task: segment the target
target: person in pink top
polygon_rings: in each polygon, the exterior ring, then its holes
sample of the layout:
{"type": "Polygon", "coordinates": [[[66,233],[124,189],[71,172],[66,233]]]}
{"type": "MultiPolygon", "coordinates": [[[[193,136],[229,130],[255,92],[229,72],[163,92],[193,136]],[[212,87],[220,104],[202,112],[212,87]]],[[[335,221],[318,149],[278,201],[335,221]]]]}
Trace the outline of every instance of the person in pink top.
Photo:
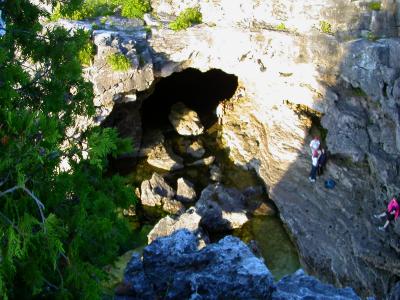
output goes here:
{"type": "Polygon", "coordinates": [[[379,219],[386,216],[386,221],[383,227],[380,226],[379,229],[380,230],[384,231],[386,229],[390,222],[394,221],[399,217],[400,213],[400,207],[398,203],[396,198],[393,198],[389,203],[387,207],[387,211],[377,215],[374,215],[374,217],[379,219]]]}

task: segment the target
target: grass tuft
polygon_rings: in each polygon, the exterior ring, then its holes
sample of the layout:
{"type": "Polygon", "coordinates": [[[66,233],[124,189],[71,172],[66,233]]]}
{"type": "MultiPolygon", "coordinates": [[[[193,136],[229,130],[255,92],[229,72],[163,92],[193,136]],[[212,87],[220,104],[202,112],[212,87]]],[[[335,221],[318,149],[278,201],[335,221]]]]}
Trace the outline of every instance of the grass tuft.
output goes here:
{"type": "Polygon", "coordinates": [[[127,58],[122,54],[109,54],[106,59],[108,64],[114,72],[115,71],[126,71],[131,67],[131,63],[128,58],[127,58]]]}
{"type": "Polygon", "coordinates": [[[175,21],[171,22],[169,25],[170,28],[175,31],[183,30],[195,24],[200,24],[202,21],[202,15],[200,11],[199,7],[194,7],[192,8],[188,8],[181,12],[175,21]]]}

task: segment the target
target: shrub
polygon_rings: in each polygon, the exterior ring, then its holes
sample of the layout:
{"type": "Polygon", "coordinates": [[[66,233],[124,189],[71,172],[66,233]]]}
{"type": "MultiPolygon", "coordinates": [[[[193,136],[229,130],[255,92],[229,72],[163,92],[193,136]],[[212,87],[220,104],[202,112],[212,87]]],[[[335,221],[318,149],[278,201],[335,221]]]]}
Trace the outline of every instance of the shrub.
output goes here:
{"type": "Polygon", "coordinates": [[[176,20],[169,24],[169,26],[171,29],[176,31],[185,29],[193,25],[194,24],[198,24],[202,22],[202,16],[199,7],[196,7],[192,8],[188,8],[181,12],[177,18],[176,20]]]}
{"type": "Polygon", "coordinates": [[[61,18],[65,18],[74,20],[78,20],[98,17],[101,16],[106,16],[114,14],[114,10],[119,6],[122,6],[122,16],[130,18],[142,18],[145,12],[151,12],[151,5],[150,0],[86,0],[81,6],[77,7],[73,10],[63,10],[63,7],[58,3],[55,8],[53,13],[50,19],[55,21],[61,18]]]}
{"type": "Polygon", "coordinates": [[[129,0],[127,1],[122,3],[122,13],[121,11],[122,16],[129,18],[143,18],[144,14],[151,11],[151,5],[150,0],[129,0]]]}
{"type": "Polygon", "coordinates": [[[87,0],[77,8],[73,10],[64,10],[63,6],[62,6],[58,2],[50,18],[53,22],[61,18],[76,20],[99,17],[100,16],[109,15],[113,14],[114,10],[118,5],[117,1],[99,0],[87,0]]]}
{"type": "Polygon", "coordinates": [[[381,2],[373,2],[369,3],[369,6],[368,6],[370,10],[372,10],[379,11],[381,8],[381,2]]]}
{"type": "Polygon", "coordinates": [[[131,63],[128,58],[127,58],[122,54],[111,54],[107,56],[107,62],[113,71],[126,71],[131,67],[131,63]]]}
{"type": "MultiPolygon", "coordinates": [[[[80,63],[81,61],[82,66],[90,66],[92,63],[95,52],[95,48],[92,42],[90,41],[88,41],[79,52],[78,56],[79,58],[80,63]]],[[[94,29],[94,25],[92,28],[94,29]]]]}
{"type": "Polygon", "coordinates": [[[320,28],[321,32],[328,34],[332,34],[332,28],[331,24],[325,21],[320,21],[320,28]]]}
{"type": "Polygon", "coordinates": [[[275,27],[276,30],[281,31],[286,31],[287,29],[284,23],[283,22],[281,23],[275,27]]]}

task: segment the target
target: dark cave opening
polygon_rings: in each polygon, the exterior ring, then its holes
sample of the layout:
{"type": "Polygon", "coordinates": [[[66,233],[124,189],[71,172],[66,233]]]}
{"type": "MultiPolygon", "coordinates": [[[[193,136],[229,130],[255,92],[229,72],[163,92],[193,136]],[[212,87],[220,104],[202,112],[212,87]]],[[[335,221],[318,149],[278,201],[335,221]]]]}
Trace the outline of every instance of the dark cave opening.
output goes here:
{"type": "Polygon", "coordinates": [[[203,73],[196,69],[190,68],[162,79],[155,84],[153,93],[143,101],[141,110],[143,130],[159,128],[157,129],[166,128],[169,124],[168,117],[171,106],[177,102],[182,102],[188,107],[194,110],[198,113],[203,125],[207,128],[216,122],[217,119],[215,113],[216,108],[219,102],[225,99],[230,99],[234,94],[238,85],[238,79],[235,75],[229,74],[217,69],[213,69],[203,73]]]}

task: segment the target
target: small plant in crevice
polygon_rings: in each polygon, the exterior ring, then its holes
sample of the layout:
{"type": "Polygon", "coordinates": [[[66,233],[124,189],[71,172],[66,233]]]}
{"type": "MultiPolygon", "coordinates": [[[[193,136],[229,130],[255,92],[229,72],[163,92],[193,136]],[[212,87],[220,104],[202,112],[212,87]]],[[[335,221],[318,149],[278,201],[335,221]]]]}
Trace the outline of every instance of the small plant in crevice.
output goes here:
{"type": "Polygon", "coordinates": [[[379,38],[378,36],[371,32],[368,32],[366,38],[368,40],[374,42],[378,40],[379,38]]]}
{"type": "Polygon", "coordinates": [[[195,7],[191,8],[188,8],[181,12],[175,21],[171,22],[169,25],[170,29],[177,31],[185,29],[195,24],[200,24],[202,21],[202,15],[199,7],[195,7]]]}
{"type": "Polygon", "coordinates": [[[320,21],[320,31],[326,34],[333,34],[332,30],[332,26],[329,22],[325,21],[320,21]]]}
{"type": "Polygon", "coordinates": [[[368,7],[370,10],[379,11],[381,10],[381,2],[375,1],[374,2],[370,2],[368,5],[368,7]]]}
{"type": "Polygon", "coordinates": [[[113,71],[126,71],[131,67],[131,63],[127,57],[126,57],[122,54],[111,54],[107,56],[106,61],[113,71]]]}
{"type": "Polygon", "coordinates": [[[286,31],[288,30],[286,26],[282,21],[281,23],[275,26],[275,30],[280,31],[286,31]]]}
{"type": "Polygon", "coordinates": [[[353,88],[352,91],[354,96],[365,97],[367,97],[367,95],[364,90],[363,90],[359,87],[355,88],[353,88]]]}

